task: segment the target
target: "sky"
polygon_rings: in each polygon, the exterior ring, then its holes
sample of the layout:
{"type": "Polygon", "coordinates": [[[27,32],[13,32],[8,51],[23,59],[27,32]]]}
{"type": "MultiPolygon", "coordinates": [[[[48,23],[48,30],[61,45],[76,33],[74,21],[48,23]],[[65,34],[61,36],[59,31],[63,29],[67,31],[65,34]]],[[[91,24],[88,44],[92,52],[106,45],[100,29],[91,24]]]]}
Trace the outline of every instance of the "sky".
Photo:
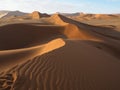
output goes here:
{"type": "Polygon", "coordinates": [[[57,12],[66,13],[73,13],[77,12],[92,13],[120,13],[120,0],[0,0],[0,10],[10,10],[14,11],[15,10],[19,10],[25,12],[39,11],[43,13],[53,13],[57,12]]]}

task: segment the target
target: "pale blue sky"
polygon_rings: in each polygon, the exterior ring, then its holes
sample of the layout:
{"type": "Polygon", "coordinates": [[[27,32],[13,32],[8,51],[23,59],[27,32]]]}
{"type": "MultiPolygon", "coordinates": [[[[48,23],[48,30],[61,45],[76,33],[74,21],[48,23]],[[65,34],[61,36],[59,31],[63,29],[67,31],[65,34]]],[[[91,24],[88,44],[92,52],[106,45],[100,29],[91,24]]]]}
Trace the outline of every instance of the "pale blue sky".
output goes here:
{"type": "Polygon", "coordinates": [[[45,1],[41,0],[0,0],[0,10],[18,10],[26,12],[31,12],[35,10],[37,10],[44,13],[44,12],[48,13],[63,12],[71,13],[72,12],[77,12],[94,13],[120,13],[120,0],[43,0],[45,1]]]}

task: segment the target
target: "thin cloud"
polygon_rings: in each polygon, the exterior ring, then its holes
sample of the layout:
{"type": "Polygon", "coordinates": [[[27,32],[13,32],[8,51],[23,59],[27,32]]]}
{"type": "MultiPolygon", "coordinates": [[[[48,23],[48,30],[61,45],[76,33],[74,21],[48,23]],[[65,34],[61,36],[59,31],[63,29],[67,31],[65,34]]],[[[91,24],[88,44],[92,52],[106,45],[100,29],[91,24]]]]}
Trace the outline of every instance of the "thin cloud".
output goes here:
{"type": "Polygon", "coordinates": [[[91,0],[92,1],[86,0],[78,0],[80,1],[76,0],[72,1],[73,0],[64,0],[66,1],[60,0],[43,0],[45,1],[41,0],[0,0],[0,10],[20,10],[26,12],[33,12],[31,11],[37,10],[41,12],[53,13],[56,12],[84,12],[93,13],[91,12],[96,13],[115,13],[113,12],[119,13],[120,11],[119,9],[120,5],[117,4],[119,3],[117,3],[113,5],[114,4],[110,2],[116,2],[120,1],[120,0],[103,0],[99,1],[91,0]],[[110,1],[106,3],[105,3],[102,1],[110,1]]]}
{"type": "Polygon", "coordinates": [[[108,0],[106,1],[115,2],[120,2],[120,0],[108,0]]]}

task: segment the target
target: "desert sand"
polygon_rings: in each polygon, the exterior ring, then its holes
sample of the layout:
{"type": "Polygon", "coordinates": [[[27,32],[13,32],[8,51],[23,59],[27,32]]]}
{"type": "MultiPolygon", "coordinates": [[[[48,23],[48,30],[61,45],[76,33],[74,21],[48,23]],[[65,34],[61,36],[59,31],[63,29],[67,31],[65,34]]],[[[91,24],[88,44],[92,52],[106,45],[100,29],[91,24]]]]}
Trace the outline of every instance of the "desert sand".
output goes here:
{"type": "MultiPolygon", "coordinates": [[[[33,19],[37,19],[36,21],[34,20],[23,19],[19,21],[10,23],[6,23],[0,26],[0,90],[120,90],[120,36],[120,32],[113,28],[95,25],[86,24],[79,21],[74,20],[59,14],[55,14],[51,16],[42,19],[35,13],[35,17],[32,16],[33,19]]],[[[100,18],[100,15],[95,16],[100,18]]]]}

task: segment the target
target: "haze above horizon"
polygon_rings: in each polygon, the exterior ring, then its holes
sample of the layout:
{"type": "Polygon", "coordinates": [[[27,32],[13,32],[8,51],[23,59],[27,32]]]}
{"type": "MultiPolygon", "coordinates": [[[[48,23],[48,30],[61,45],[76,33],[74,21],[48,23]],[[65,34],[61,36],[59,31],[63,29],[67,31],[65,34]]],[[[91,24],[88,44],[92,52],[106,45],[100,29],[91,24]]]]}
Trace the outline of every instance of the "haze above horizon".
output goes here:
{"type": "Polygon", "coordinates": [[[36,10],[44,13],[53,13],[57,12],[66,13],[81,12],[90,13],[120,13],[120,0],[99,0],[101,1],[95,0],[56,0],[58,1],[54,0],[44,0],[46,1],[38,0],[40,1],[36,0],[0,0],[0,10],[10,10],[14,11],[15,10],[19,10],[25,12],[31,12],[36,10]]]}

